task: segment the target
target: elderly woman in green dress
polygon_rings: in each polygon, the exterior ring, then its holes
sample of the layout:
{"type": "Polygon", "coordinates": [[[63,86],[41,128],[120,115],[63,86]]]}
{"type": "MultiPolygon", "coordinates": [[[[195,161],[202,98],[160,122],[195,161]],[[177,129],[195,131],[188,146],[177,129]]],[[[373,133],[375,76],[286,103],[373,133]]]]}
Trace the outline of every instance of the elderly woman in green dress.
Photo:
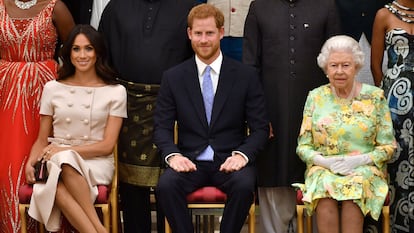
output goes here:
{"type": "Polygon", "coordinates": [[[330,83],[310,91],[304,108],[302,124],[298,140],[297,153],[302,160],[308,165],[305,174],[305,184],[293,184],[303,191],[303,200],[309,213],[316,212],[316,218],[319,233],[349,233],[363,232],[364,215],[370,214],[373,219],[377,220],[388,192],[386,165],[396,147],[388,104],[381,89],[370,85],[358,82],[354,79],[364,63],[364,55],[359,46],[358,42],[347,36],[340,35],[332,37],[326,41],[317,59],[319,66],[323,69],[330,83]]]}

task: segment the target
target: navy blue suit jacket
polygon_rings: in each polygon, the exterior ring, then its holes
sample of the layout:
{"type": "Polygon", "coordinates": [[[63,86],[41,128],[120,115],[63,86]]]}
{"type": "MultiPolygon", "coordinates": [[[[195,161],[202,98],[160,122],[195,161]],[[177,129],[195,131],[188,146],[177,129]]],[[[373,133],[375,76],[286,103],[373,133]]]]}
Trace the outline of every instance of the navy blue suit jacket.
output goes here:
{"type": "Polygon", "coordinates": [[[234,151],[241,151],[248,157],[250,163],[254,162],[256,156],[267,140],[269,131],[263,91],[257,72],[253,68],[232,59],[224,56],[222,64],[217,88],[214,100],[210,126],[208,125],[205,113],[203,99],[199,82],[197,68],[194,57],[164,72],[158,95],[154,119],[154,141],[161,152],[163,162],[168,154],[175,153],[180,153],[194,161],[209,144],[215,152],[215,158],[224,161],[234,151]],[[178,121],[178,145],[173,144],[174,121],[178,121]],[[249,127],[249,135],[246,137],[246,127],[249,127]]]}

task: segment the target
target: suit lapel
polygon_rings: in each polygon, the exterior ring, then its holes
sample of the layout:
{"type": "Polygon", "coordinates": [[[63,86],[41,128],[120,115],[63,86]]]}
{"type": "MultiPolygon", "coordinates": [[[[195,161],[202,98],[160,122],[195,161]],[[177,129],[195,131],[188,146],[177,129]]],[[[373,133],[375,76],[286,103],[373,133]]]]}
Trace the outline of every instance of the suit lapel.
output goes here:
{"type": "Polygon", "coordinates": [[[230,61],[223,56],[223,60],[220,72],[218,84],[215,96],[213,105],[211,121],[210,126],[214,126],[215,121],[218,120],[218,117],[223,109],[225,101],[231,93],[231,90],[236,79],[237,78],[233,75],[235,72],[235,68],[230,61]]]}
{"type": "Polygon", "coordinates": [[[189,93],[188,98],[190,98],[192,103],[193,103],[196,114],[199,118],[202,123],[206,126],[208,125],[206,117],[203,99],[200,87],[200,85],[198,77],[197,67],[194,59],[192,59],[191,65],[187,66],[186,73],[184,74],[186,78],[185,81],[186,89],[189,93]]]}

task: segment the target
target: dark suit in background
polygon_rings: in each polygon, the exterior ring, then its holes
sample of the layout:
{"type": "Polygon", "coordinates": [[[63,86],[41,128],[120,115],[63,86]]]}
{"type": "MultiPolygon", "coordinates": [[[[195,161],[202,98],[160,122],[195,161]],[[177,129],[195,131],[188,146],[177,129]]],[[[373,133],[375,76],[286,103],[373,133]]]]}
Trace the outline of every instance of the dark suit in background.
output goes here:
{"type": "Polygon", "coordinates": [[[91,14],[92,12],[93,0],[62,0],[71,12],[76,24],[90,24],[91,14]]]}
{"type": "Polygon", "coordinates": [[[341,20],[342,29],[345,34],[353,37],[356,41],[360,40],[362,34],[365,34],[368,41],[371,42],[372,34],[372,29],[375,16],[378,9],[382,8],[387,3],[392,1],[388,0],[363,0],[365,1],[357,0],[335,0],[338,7],[339,13],[341,20]]]}
{"type": "Polygon", "coordinates": [[[260,73],[266,98],[267,109],[272,127],[274,136],[267,142],[264,153],[260,154],[257,161],[260,210],[261,233],[273,233],[286,232],[290,221],[295,215],[296,194],[291,184],[297,182],[303,182],[304,177],[305,165],[296,154],[297,140],[302,119],[303,108],[308,92],[314,88],[328,82],[328,80],[315,61],[324,42],[331,36],[340,33],[339,17],[334,0],[257,0],[251,3],[244,30],[243,62],[257,68],[260,73]]]}

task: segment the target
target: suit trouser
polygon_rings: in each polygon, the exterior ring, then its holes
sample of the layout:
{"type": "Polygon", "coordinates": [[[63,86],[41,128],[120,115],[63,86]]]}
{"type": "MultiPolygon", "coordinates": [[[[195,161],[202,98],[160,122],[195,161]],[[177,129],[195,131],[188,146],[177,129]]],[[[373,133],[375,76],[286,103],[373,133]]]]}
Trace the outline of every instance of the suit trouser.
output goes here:
{"type": "Polygon", "coordinates": [[[294,189],[289,187],[258,187],[258,194],[260,210],[259,222],[260,224],[260,233],[286,233],[288,229],[290,220],[295,226],[296,221],[291,221],[295,219],[296,211],[296,193],[294,189]]]}
{"type": "Polygon", "coordinates": [[[245,167],[238,171],[230,173],[219,172],[220,162],[195,162],[197,169],[196,171],[187,173],[180,173],[176,172],[170,168],[167,168],[160,178],[156,191],[156,196],[164,213],[168,220],[174,233],[193,233],[194,229],[191,216],[187,208],[186,196],[197,189],[204,186],[216,186],[228,195],[227,202],[224,210],[220,228],[220,232],[231,233],[239,233],[245,221],[254,196],[255,182],[255,168],[250,166],[245,167]]]}
{"type": "Polygon", "coordinates": [[[124,233],[151,233],[151,218],[150,195],[150,187],[141,187],[125,183],[120,183],[120,187],[121,207],[123,211],[124,223],[124,233]]]}

